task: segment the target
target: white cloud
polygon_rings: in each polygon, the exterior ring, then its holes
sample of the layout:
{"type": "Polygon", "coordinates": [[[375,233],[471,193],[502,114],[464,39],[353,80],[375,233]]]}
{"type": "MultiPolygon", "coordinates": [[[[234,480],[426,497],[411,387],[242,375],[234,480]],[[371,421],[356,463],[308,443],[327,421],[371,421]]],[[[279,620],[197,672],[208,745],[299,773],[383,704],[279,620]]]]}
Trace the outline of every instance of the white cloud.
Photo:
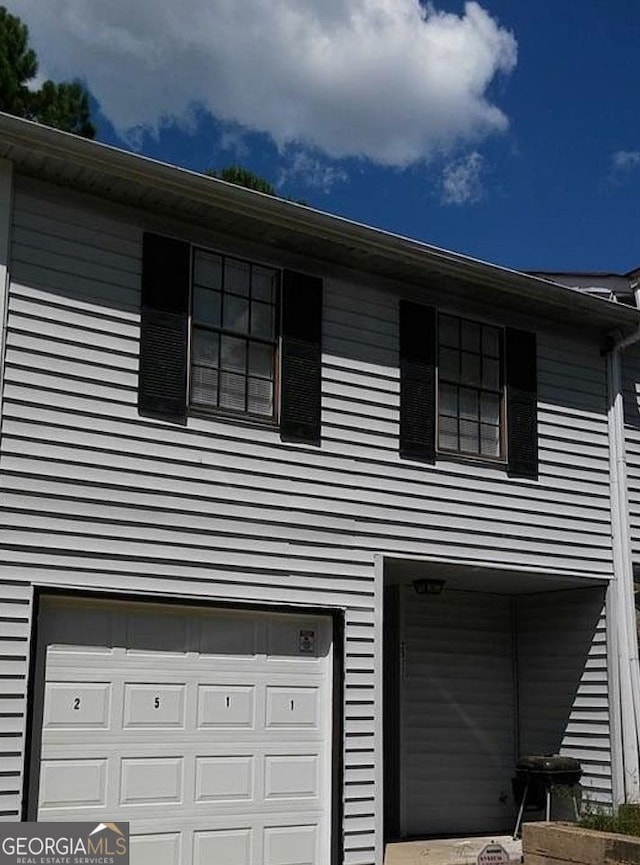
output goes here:
{"type": "Polygon", "coordinates": [[[250,149],[246,141],[242,131],[237,125],[232,125],[222,130],[220,138],[220,145],[223,150],[231,151],[238,160],[244,160],[248,158],[250,154],[250,149]]]}
{"type": "Polygon", "coordinates": [[[480,153],[475,151],[445,166],[442,175],[442,182],[441,199],[442,203],[456,205],[475,203],[482,199],[483,195],[482,176],[484,169],[484,160],[480,153]]]}
{"type": "Polygon", "coordinates": [[[192,106],[199,103],[220,119],[270,134],[278,147],[314,147],[333,158],[363,156],[383,165],[405,166],[452,147],[456,142],[475,140],[508,127],[507,117],[488,97],[487,90],[499,73],[509,73],[516,64],[517,48],[514,36],[499,24],[476,2],[466,2],[462,15],[441,12],[416,0],[180,0],[12,0],[11,7],[28,25],[45,74],[57,78],[84,77],[108,117],[122,134],[142,125],[156,130],[164,120],[193,121],[192,106]]]}
{"type": "Polygon", "coordinates": [[[622,150],[615,152],[612,156],[612,170],[616,172],[626,172],[640,167],[640,151],[627,151],[622,150]]]}
{"type": "Polygon", "coordinates": [[[318,156],[307,151],[298,150],[286,153],[286,167],[282,170],[278,184],[279,188],[291,181],[297,182],[306,187],[328,194],[336,183],[345,182],[348,178],[347,171],[333,163],[329,163],[318,156]]]}

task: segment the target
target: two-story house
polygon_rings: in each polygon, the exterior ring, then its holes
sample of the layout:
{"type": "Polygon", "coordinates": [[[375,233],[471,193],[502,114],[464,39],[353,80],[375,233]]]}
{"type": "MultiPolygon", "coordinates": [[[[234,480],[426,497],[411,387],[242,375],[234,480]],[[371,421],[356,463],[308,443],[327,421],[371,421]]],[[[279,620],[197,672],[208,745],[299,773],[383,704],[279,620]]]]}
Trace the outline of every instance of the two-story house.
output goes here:
{"type": "Polygon", "coordinates": [[[510,782],[518,755],[560,750],[583,764],[585,797],[605,805],[628,799],[637,783],[629,711],[631,645],[621,611],[626,591],[625,530],[618,491],[613,334],[629,335],[640,325],[637,309],[3,115],[0,119],[0,302],[4,324],[1,347],[0,815],[4,819],[131,821],[134,865],[381,865],[386,838],[511,831],[516,813],[510,782]]]}

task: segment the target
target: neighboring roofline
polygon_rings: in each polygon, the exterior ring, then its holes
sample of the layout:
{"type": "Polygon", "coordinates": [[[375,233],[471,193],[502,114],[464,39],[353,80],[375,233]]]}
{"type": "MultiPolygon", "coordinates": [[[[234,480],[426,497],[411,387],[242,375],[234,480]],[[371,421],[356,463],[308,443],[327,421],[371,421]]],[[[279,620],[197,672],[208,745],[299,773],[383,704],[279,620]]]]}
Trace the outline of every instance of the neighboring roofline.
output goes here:
{"type": "MultiPolygon", "coordinates": [[[[457,277],[534,301],[542,306],[579,312],[598,320],[605,327],[635,327],[640,321],[640,310],[588,295],[578,289],[447,250],[413,239],[259,192],[234,185],[225,181],[57,130],[0,112],[0,153],[20,167],[19,148],[26,148],[31,159],[36,154],[44,162],[48,159],[61,160],[80,172],[84,170],[99,172],[103,177],[154,188],[156,192],[188,197],[205,206],[249,216],[282,230],[322,237],[326,242],[344,248],[345,244],[363,253],[368,252],[405,266],[423,266],[427,264],[444,277],[457,277]]],[[[96,193],[87,185],[87,191],[96,193]]]]}
{"type": "Polygon", "coordinates": [[[624,273],[615,272],[599,271],[562,270],[564,269],[552,270],[546,269],[542,270],[528,269],[524,272],[530,275],[542,275],[549,276],[553,275],[558,276],[564,275],[582,277],[596,277],[600,278],[607,277],[627,278],[636,271],[624,273]]]}

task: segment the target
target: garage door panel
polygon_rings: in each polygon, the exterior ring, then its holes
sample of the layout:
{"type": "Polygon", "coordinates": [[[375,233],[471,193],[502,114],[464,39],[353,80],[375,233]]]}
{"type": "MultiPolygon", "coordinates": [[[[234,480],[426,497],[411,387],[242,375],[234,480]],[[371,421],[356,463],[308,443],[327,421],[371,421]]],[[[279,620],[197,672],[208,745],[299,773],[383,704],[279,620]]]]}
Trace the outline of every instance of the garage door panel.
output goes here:
{"type": "Polygon", "coordinates": [[[185,712],[185,699],[186,683],[177,684],[151,683],[138,682],[134,683],[129,682],[124,684],[124,712],[123,729],[156,727],[184,729],[186,725],[185,712]]]}
{"type": "Polygon", "coordinates": [[[264,839],[264,865],[314,865],[318,860],[318,835],[317,826],[312,825],[308,826],[276,826],[266,828],[264,839]]]}
{"type": "Polygon", "coordinates": [[[253,833],[249,828],[241,829],[228,829],[198,832],[194,833],[193,854],[193,865],[209,865],[216,862],[225,863],[225,865],[251,865],[252,859],[253,833]]]}
{"type": "Polygon", "coordinates": [[[137,865],[183,865],[182,850],[182,834],[178,832],[171,833],[153,833],[131,837],[130,852],[131,862],[137,865]]]}
{"type": "Polygon", "coordinates": [[[106,758],[90,759],[62,759],[44,759],[41,764],[40,801],[42,809],[70,809],[100,806],[104,807],[106,802],[107,762],[106,758]]]}
{"type": "Polygon", "coordinates": [[[265,789],[264,796],[266,800],[275,800],[309,798],[318,798],[320,793],[319,785],[320,779],[319,758],[317,754],[308,754],[294,755],[266,755],[264,759],[264,769],[265,789]]]}
{"type": "Polygon", "coordinates": [[[218,658],[194,653],[159,655],[155,656],[150,653],[131,654],[119,646],[107,652],[99,652],[83,646],[74,651],[66,651],[62,648],[49,649],[48,660],[60,669],[69,669],[121,671],[126,674],[157,676],[160,663],[163,677],[181,676],[184,669],[197,669],[200,675],[214,677],[217,681],[233,683],[234,679],[250,681],[255,677],[256,663],[274,681],[297,681],[302,685],[309,676],[324,679],[327,659],[305,657],[298,662],[294,659],[284,660],[273,660],[264,655],[258,655],[250,659],[238,659],[228,656],[218,658]]]}
{"type": "Polygon", "coordinates": [[[110,655],[116,643],[114,628],[114,618],[110,611],[88,607],[83,610],[83,614],[74,621],[73,628],[69,630],[69,622],[66,617],[46,616],[42,630],[42,637],[46,642],[52,654],[73,654],[80,652],[101,655],[110,655]]]}
{"type": "Polygon", "coordinates": [[[111,684],[107,682],[62,682],[56,681],[46,683],[43,725],[44,730],[89,728],[105,730],[109,728],[111,713],[111,684]]]}
{"type": "Polygon", "coordinates": [[[183,804],[184,800],[184,757],[150,757],[124,758],[121,763],[121,777],[120,804],[155,805],[161,803],[183,804]]]}
{"type": "Polygon", "coordinates": [[[241,800],[245,802],[253,802],[255,794],[255,757],[251,754],[228,755],[226,752],[218,756],[195,756],[195,804],[217,802],[217,803],[241,800]]]}
{"type": "Polygon", "coordinates": [[[266,690],[266,728],[307,728],[318,729],[320,722],[319,691],[318,687],[286,686],[268,686],[266,690]]]}
{"type": "Polygon", "coordinates": [[[193,624],[198,627],[197,649],[205,661],[233,658],[246,660],[247,656],[254,656],[263,650],[264,640],[263,634],[264,627],[248,616],[229,614],[213,616],[193,624]]]}
{"type": "Polygon", "coordinates": [[[331,783],[331,624],[320,617],[198,611],[130,610],[128,604],[111,604],[109,613],[90,616],[102,639],[110,639],[110,646],[87,646],[88,628],[75,626],[88,611],[86,605],[56,600],[44,622],[43,631],[61,639],[63,634],[81,635],[78,645],[47,647],[44,651],[45,696],[43,702],[39,800],[36,817],[41,820],[87,819],[131,822],[133,865],[194,865],[201,862],[253,865],[324,865],[329,859],[331,783]]]}
{"type": "Polygon", "coordinates": [[[199,729],[215,728],[243,728],[253,730],[256,725],[256,689],[254,685],[230,684],[198,685],[198,699],[197,724],[199,729]]]}
{"type": "Polygon", "coordinates": [[[187,638],[188,630],[188,620],[186,616],[176,615],[169,612],[160,614],[156,611],[142,612],[127,613],[121,619],[125,624],[126,652],[131,656],[150,654],[156,659],[160,657],[184,656],[189,650],[189,646],[187,638]]]}

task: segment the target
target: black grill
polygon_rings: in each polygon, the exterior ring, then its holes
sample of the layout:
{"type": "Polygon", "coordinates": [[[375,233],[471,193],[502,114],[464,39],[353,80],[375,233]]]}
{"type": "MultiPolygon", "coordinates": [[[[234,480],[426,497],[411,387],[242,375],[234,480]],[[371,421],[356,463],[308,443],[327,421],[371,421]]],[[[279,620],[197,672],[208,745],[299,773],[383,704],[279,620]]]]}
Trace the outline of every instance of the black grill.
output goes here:
{"type": "MultiPolygon", "coordinates": [[[[576,787],[582,776],[582,767],[578,760],[560,755],[534,755],[522,757],[515,766],[516,773],[513,783],[514,796],[520,805],[514,833],[514,839],[518,835],[525,807],[536,810],[546,809],[546,820],[550,820],[551,791],[554,786],[576,787]]],[[[577,813],[576,797],[574,793],[574,807],[577,813]]]]}

